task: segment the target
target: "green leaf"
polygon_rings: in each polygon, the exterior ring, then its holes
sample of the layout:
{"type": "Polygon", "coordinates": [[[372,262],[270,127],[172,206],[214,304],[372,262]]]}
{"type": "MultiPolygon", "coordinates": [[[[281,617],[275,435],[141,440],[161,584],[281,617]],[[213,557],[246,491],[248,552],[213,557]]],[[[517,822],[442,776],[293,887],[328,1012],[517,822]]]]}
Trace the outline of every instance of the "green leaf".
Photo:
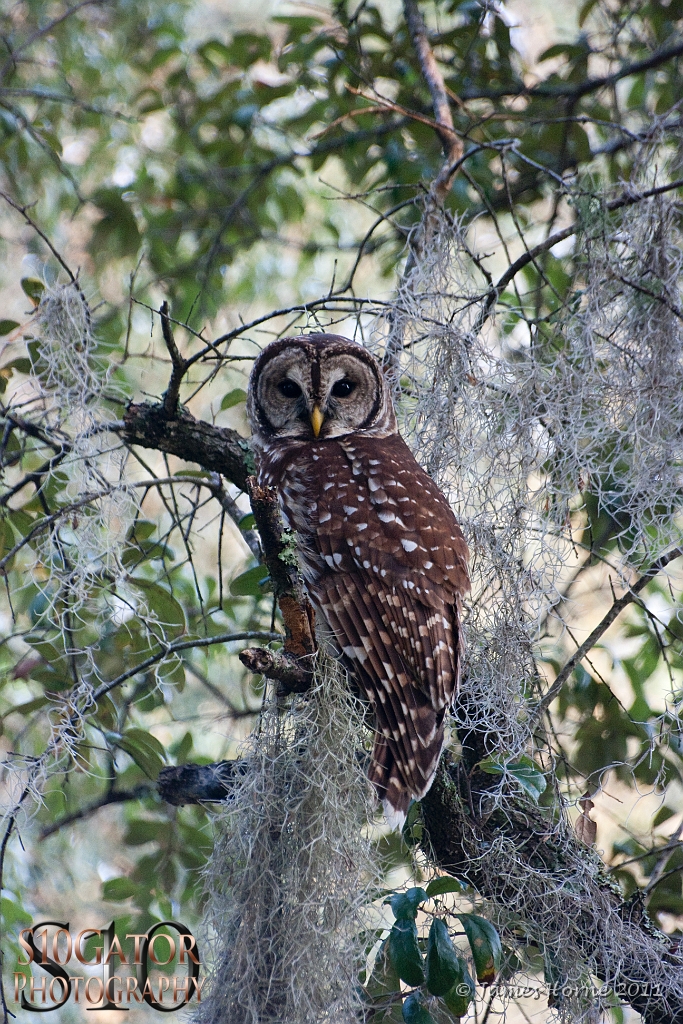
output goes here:
{"type": "Polygon", "coordinates": [[[659,809],[654,818],[652,823],[652,827],[655,828],[673,816],[676,813],[678,813],[665,805],[659,809]]]}
{"type": "Polygon", "coordinates": [[[223,410],[229,409],[239,404],[246,402],[246,392],[240,388],[235,388],[226,394],[221,401],[220,409],[223,410]]]}
{"type": "Polygon", "coordinates": [[[36,711],[41,709],[50,703],[50,698],[45,695],[19,705],[13,707],[6,710],[2,716],[3,720],[11,714],[29,715],[36,711]]]}
{"type": "Polygon", "coordinates": [[[145,730],[137,728],[130,728],[124,735],[132,739],[137,742],[147,746],[163,760],[166,758],[166,750],[159,740],[152,734],[145,730]]]}
{"type": "Polygon", "coordinates": [[[8,371],[15,371],[28,375],[33,371],[33,365],[30,359],[26,357],[17,357],[3,367],[3,370],[8,371]]]}
{"type": "Polygon", "coordinates": [[[140,541],[149,539],[155,532],[157,528],[157,524],[149,520],[142,519],[138,519],[129,530],[128,535],[128,539],[140,541]]]}
{"type": "Polygon", "coordinates": [[[54,665],[66,656],[63,646],[61,650],[53,643],[45,639],[43,635],[39,633],[37,634],[27,634],[25,640],[40,656],[43,660],[49,664],[54,665]]]}
{"type": "Polygon", "coordinates": [[[408,846],[416,846],[421,842],[424,830],[421,807],[419,801],[412,800],[409,805],[402,831],[402,837],[408,846]]]}
{"type": "Polygon", "coordinates": [[[186,682],[186,668],[184,662],[176,656],[166,660],[160,667],[159,672],[159,676],[165,684],[174,686],[178,692],[182,692],[186,682]]]}
{"type": "Polygon", "coordinates": [[[170,827],[168,823],[156,820],[142,819],[136,819],[130,822],[124,836],[125,843],[134,846],[144,845],[151,842],[161,843],[168,837],[170,827]]]}
{"type": "Polygon", "coordinates": [[[507,770],[515,779],[523,790],[536,802],[546,789],[547,783],[544,775],[537,765],[531,759],[525,758],[518,762],[507,765],[507,770]]]}
{"type": "Polygon", "coordinates": [[[255,529],[256,521],[253,513],[248,513],[239,520],[239,529],[243,531],[255,529]]]}
{"type": "Polygon", "coordinates": [[[165,750],[158,740],[142,729],[131,729],[121,736],[117,734],[105,733],[108,739],[118,747],[126,752],[150,779],[155,780],[163,767],[165,758],[165,750]]]}
{"type": "Polygon", "coordinates": [[[270,580],[267,568],[262,565],[258,565],[236,577],[230,584],[230,590],[232,595],[238,597],[245,596],[262,597],[265,592],[265,588],[270,580]]]}
{"type": "Polygon", "coordinates": [[[30,925],[32,919],[30,914],[25,910],[21,904],[7,897],[2,897],[0,901],[0,908],[2,915],[6,927],[15,924],[30,925]]]}
{"type": "Polygon", "coordinates": [[[2,319],[0,322],[0,336],[4,336],[10,333],[21,325],[16,321],[11,320],[7,319],[2,319]]]}
{"type": "Polygon", "coordinates": [[[288,25],[290,29],[289,38],[292,39],[312,30],[314,28],[322,24],[321,20],[317,17],[313,16],[289,15],[275,15],[270,20],[277,23],[288,25]]]}
{"type": "Polygon", "coordinates": [[[193,736],[191,732],[187,731],[180,741],[175,742],[171,745],[170,750],[177,765],[185,764],[193,746],[193,736]]]}
{"type": "Polygon", "coordinates": [[[105,215],[95,224],[90,244],[90,248],[96,258],[106,253],[108,259],[136,255],[140,244],[140,236],[136,220],[131,205],[122,200],[122,190],[115,188],[106,188],[96,191],[91,200],[105,215]]]}
{"type": "Polygon", "coordinates": [[[432,923],[429,934],[428,940],[426,964],[426,979],[427,987],[433,995],[441,996],[448,992],[458,979],[460,974],[459,960],[445,924],[441,919],[435,918],[432,923]]]}
{"type": "Polygon", "coordinates": [[[117,743],[117,746],[129,755],[134,761],[151,780],[155,780],[158,776],[163,764],[145,747],[124,738],[117,743]]]}
{"type": "Polygon", "coordinates": [[[400,978],[411,986],[421,985],[424,981],[424,974],[423,959],[417,943],[417,929],[414,921],[406,918],[400,918],[394,923],[389,936],[389,949],[391,960],[400,978]]]}
{"type": "MultiPolygon", "coordinates": [[[[381,946],[376,958],[371,975],[365,988],[366,995],[374,1006],[383,1007],[390,1001],[390,997],[397,995],[400,991],[400,978],[392,962],[389,951],[389,942],[386,938],[381,946]]],[[[386,1016],[382,1016],[381,1009],[377,1009],[382,1021],[386,1021],[386,1016]]],[[[395,1014],[391,1014],[391,1020],[395,1020],[395,1014]]],[[[375,1020],[374,1015],[370,1019],[375,1020]]],[[[397,1010],[398,1006],[392,1009],[397,1010]]]]}
{"type": "Polygon", "coordinates": [[[488,984],[492,982],[499,967],[502,949],[500,937],[494,926],[484,918],[475,914],[457,915],[463,926],[472,952],[477,978],[480,982],[488,984]]]}
{"type": "Polygon", "coordinates": [[[37,307],[40,302],[45,289],[44,281],[32,277],[22,278],[20,283],[23,291],[31,301],[33,305],[37,307]]]}
{"type": "Polygon", "coordinates": [[[451,876],[441,876],[430,881],[426,888],[426,893],[429,898],[449,893],[459,892],[463,891],[465,887],[463,883],[451,876]]]}
{"type": "Polygon", "coordinates": [[[14,537],[14,533],[8,520],[4,519],[0,519],[0,558],[4,557],[5,554],[14,547],[15,542],[14,537]]]}
{"type": "Polygon", "coordinates": [[[579,12],[579,16],[578,20],[579,28],[583,26],[591,11],[597,4],[598,0],[586,0],[579,12]]]}
{"type": "Polygon", "coordinates": [[[109,901],[116,902],[126,900],[135,894],[137,890],[137,886],[130,878],[124,877],[118,877],[107,881],[103,884],[102,891],[103,898],[109,901]]]}
{"type": "Polygon", "coordinates": [[[466,1014],[468,1006],[474,998],[476,990],[475,984],[471,977],[464,960],[459,959],[460,976],[455,982],[450,990],[444,994],[443,999],[449,1010],[457,1017],[461,1017],[466,1014]]]}
{"type": "Polygon", "coordinates": [[[158,617],[160,623],[168,628],[169,632],[177,636],[183,634],[187,628],[184,610],[177,600],[163,587],[156,582],[136,577],[131,577],[130,582],[145,594],[150,611],[154,612],[158,617]]]}
{"type": "Polygon", "coordinates": [[[431,1015],[423,1004],[419,993],[413,993],[406,998],[403,1004],[402,1012],[404,1021],[408,1024],[436,1024],[433,1016],[431,1015]]]}
{"type": "Polygon", "coordinates": [[[428,898],[427,892],[422,887],[414,887],[404,892],[396,893],[391,897],[389,901],[393,914],[396,919],[415,919],[419,905],[428,898]]]}
{"type": "Polygon", "coordinates": [[[515,762],[505,762],[499,758],[493,757],[482,760],[478,766],[480,770],[488,774],[502,774],[511,775],[524,791],[536,802],[546,789],[547,784],[544,774],[536,763],[526,756],[515,762]]]}

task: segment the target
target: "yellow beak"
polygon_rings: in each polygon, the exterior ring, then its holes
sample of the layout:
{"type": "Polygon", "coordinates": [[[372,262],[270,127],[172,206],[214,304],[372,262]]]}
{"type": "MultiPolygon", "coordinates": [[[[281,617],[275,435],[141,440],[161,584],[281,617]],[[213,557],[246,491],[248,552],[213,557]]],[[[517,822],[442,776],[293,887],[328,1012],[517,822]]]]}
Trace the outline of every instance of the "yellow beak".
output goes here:
{"type": "Polygon", "coordinates": [[[324,420],[324,416],[318,405],[315,405],[311,414],[310,419],[314,434],[316,438],[318,437],[324,420]]]}

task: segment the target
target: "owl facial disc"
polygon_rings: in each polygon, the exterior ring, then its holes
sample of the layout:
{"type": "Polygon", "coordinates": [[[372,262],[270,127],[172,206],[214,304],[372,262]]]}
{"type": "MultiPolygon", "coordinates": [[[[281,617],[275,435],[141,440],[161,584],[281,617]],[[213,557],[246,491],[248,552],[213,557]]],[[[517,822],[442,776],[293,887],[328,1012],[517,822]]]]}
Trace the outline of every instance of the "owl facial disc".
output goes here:
{"type": "Polygon", "coordinates": [[[310,441],[337,438],[361,429],[385,436],[397,430],[390,394],[380,367],[372,355],[360,345],[336,335],[315,334],[307,336],[281,339],[268,345],[255,362],[250,381],[247,411],[254,432],[273,438],[284,438],[310,441]]]}

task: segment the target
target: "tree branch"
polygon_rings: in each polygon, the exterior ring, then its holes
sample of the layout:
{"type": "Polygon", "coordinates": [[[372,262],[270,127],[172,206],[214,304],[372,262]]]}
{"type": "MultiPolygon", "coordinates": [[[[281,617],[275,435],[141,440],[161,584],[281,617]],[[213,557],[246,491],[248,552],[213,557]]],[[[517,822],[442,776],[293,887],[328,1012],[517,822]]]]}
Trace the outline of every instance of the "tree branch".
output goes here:
{"type": "Polygon", "coordinates": [[[560,84],[542,83],[529,87],[520,82],[518,89],[503,88],[499,89],[484,89],[466,88],[459,91],[458,95],[461,100],[488,99],[499,99],[522,96],[533,98],[538,97],[578,99],[591,92],[610,86],[627,77],[644,71],[653,69],[683,54],[683,42],[679,42],[669,48],[655,52],[649,57],[625,65],[617,71],[608,75],[586,79],[575,84],[569,82],[560,84]]]}
{"type": "MultiPolygon", "coordinates": [[[[255,467],[248,442],[232,429],[213,426],[195,419],[186,412],[169,418],[165,404],[145,404],[128,406],[121,435],[126,442],[176,455],[210,470],[220,473],[243,490],[248,492],[267,566],[282,615],[285,628],[285,651],[294,658],[309,657],[316,649],[313,622],[313,612],[298,571],[293,539],[283,528],[275,490],[259,487],[253,474],[255,467]]],[[[303,669],[296,681],[299,688],[307,671],[303,669]]],[[[213,488],[219,498],[214,482],[213,488]]]]}
{"type": "Polygon", "coordinates": [[[159,310],[161,321],[163,338],[172,361],[172,373],[168,387],[163,397],[163,408],[168,420],[177,418],[179,405],[179,391],[182,380],[187,368],[187,362],[180,354],[175,341],[170,320],[168,303],[164,301],[159,310]]]}
{"type": "MultiPolygon", "coordinates": [[[[248,442],[233,430],[216,427],[195,419],[187,413],[169,417],[165,404],[145,404],[128,406],[121,435],[126,442],[176,455],[222,474],[243,490],[248,492],[268,570],[285,626],[284,651],[293,658],[308,658],[315,652],[314,617],[298,571],[293,538],[283,529],[276,491],[259,487],[254,476],[255,465],[248,442]]],[[[301,689],[306,678],[310,684],[310,674],[306,666],[297,672],[285,672],[283,665],[278,663],[276,678],[295,689],[301,689]]],[[[221,498],[214,481],[213,489],[224,508],[226,495],[221,498]]],[[[252,656],[252,664],[266,664],[266,654],[259,661],[252,656]]]]}
{"type": "Polygon", "coordinates": [[[32,33],[24,42],[21,46],[11,52],[10,56],[5,62],[0,69],[0,82],[10,69],[15,66],[17,56],[23,52],[39,39],[52,32],[60,24],[66,20],[72,15],[84,7],[105,2],[103,0],[80,0],[80,2],[70,7],[60,15],[53,19],[46,25],[32,33]]]}
{"type": "Polygon", "coordinates": [[[220,473],[241,490],[247,491],[247,476],[255,470],[249,442],[236,431],[229,428],[222,428],[196,419],[186,412],[181,412],[177,417],[169,419],[162,404],[143,403],[129,405],[124,416],[124,425],[119,434],[126,443],[174,455],[190,462],[194,462],[206,469],[220,473]]]}
{"type": "Polygon", "coordinates": [[[280,682],[286,692],[305,692],[310,688],[312,679],[312,669],[305,668],[305,660],[265,648],[246,648],[238,654],[241,662],[253,673],[280,682]]]}
{"type": "Polygon", "coordinates": [[[219,634],[212,637],[197,637],[161,645],[159,650],[132,668],[122,673],[109,682],[102,683],[94,692],[92,696],[93,701],[97,702],[103,696],[124,683],[130,678],[146,670],[169,655],[181,651],[210,646],[219,643],[225,643],[243,640],[261,640],[265,641],[282,640],[282,635],[274,632],[256,631],[245,631],[233,633],[219,634]]]}
{"type": "Polygon", "coordinates": [[[447,157],[453,143],[455,135],[449,100],[444,81],[429,43],[425,24],[415,0],[403,0],[404,15],[414,49],[417,55],[423,77],[429,89],[436,122],[440,126],[437,130],[442,142],[444,153],[447,157]]]}
{"type": "Polygon", "coordinates": [[[683,555],[683,547],[676,547],[662,555],[653,565],[649,567],[621,598],[615,601],[607,613],[585,641],[577,649],[558,674],[550,688],[539,702],[532,714],[532,721],[537,719],[556,697],[576,666],[594,646],[625,607],[634,602],[638,595],[657,574],[671,562],[683,555]]]}
{"type": "MultiPolygon", "coordinates": [[[[0,196],[4,199],[7,204],[20,214],[32,229],[43,241],[47,246],[55,258],[66,272],[72,284],[80,290],[77,279],[59,252],[54,246],[49,238],[30,216],[27,212],[28,207],[19,204],[3,191],[0,191],[0,196]]],[[[102,2],[102,0],[85,0],[85,3],[93,3],[102,2]]],[[[2,71],[0,71],[0,79],[2,76],[2,71]]],[[[83,6],[82,3],[77,6],[83,6]]]]}
{"type": "Polygon", "coordinates": [[[165,767],[160,772],[155,786],[162,800],[175,806],[200,803],[206,801],[220,801],[225,800],[236,777],[242,773],[242,763],[237,761],[223,761],[207,765],[189,764],[165,767]]]}
{"type": "MultiPolygon", "coordinates": [[[[410,284],[419,258],[433,239],[438,226],[438,212],[443,206],[463,157],[464,149],[463,143],[455,131],[446,87],[428,39],[427,30],[416,0],[403,0],[404,16],[418,60],[423,77],[430,91],[436,122],[436,130],[442,145],[445,161],[439,173],[431,185],[420,224],[410,239],[410,250],[399,288],[410,284]]],[[[394,309],[390,315],[390,328],[383,359],[383,366],[390,378],[396,380],[400,372],[400,359],[405,331],[405,318],[394,309]]]]}
{"type": "MultiPolygon", "coordinates": [[[[475,334],[481,330],[488,317],[493,306],[502,292],[520,271],[540,255],[579,231],[581,223],[577,222],[552,234],[542,242],[524,252],[512,263],[487,294],[485,305],[474,329],[475,334]]],[[[618,197],[605,204],[605,209],[610,212],[635,204],[649,198],[683,187],[683,177],[670,183],[641,192],[626,190],[618,197]]]]}
{"type": "Polygon", "coordinates": [[[90,816],[103,807],[145,798],[154,792],[154,786],[143,784],[131,790],[115,791],[108,792],[104,796],[72,813],[43,828],[40,833],[40,839],[43,840],[54,834],[64,827],[90,816]]]}
{"type": "MultiPolygon", "coordinates": [[[[445,756],[433,784],[421,804],[426,833],[422,845],[428,857],[448,873],[465,881],[481,896],[504,906],[517,906],[519,898],[519,881],[526,874],[534,879],[533,893],[539,900],[561,898],[563,876],[570,888],[576,875],[576,862],[592,856],[568,828],[555,843],[542,841],[551,826],[541,810],[530,803],[509,793],[504,808],[480,817],[468,809],[462,791],[462,772],[445,756]],[[493,848],[507,837],[515,842],[519,862],[513,871],[489,875],[485,870],[486,858],[482,858],[482,850],[493,848]],[[520,837],[529,839],[520,845],[520,837]]],[[[647,1024],[682,1024],[683,1006],[672,1005],[671,994],[657,992],[650,976],[648,963],[664,961],[672,970],[683,971],[683,963],[674,941],[653,926],[641,908],[622,898],[617,887],[605,875],[592,871],[589,883],[595,898],[587,914],[582,900],[563,901],[563,915],[573,917],[573,935],[583,942],[586,961],[597,960],[598,977],[621,992],[632,1007],[642,1014],[647,1024]],[[619,955],[621,961],[619,975],[615,977],[612,965],[604,962],[595,936],[596,907],[617,917],[632,941],[619,955]]],[[[156,786],[161,797],[175,806],[228,799],[233,784],[245,768],[242,761],[224,761],[204,766],[190,764],[162,769],[156,786]]]]}

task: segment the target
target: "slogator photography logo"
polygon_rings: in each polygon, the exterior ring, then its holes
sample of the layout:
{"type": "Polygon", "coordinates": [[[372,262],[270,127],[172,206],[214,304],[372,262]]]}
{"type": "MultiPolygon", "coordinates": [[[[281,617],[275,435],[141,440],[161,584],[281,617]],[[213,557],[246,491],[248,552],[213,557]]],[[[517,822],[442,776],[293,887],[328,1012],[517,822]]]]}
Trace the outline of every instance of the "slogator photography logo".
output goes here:
{"type": "Polygon", "coordinates": [[[21,930],[19,942],[26,959],[17,961],[20,969],[14,972],[14,1002],[28,1012],[43,1013],[57,1010],[71,999],[87,1010],[117,1010],[126,1013],[131,1005],[145,1003],[159,1012],[173,1012],[185,1006],[195,997],[199,1003],[204,980],[199,979],[200,959],[196,941],[190,930],[181,923],[169,920],[157,923],[146,932],[117,935],[115,920],[106,929],[86,928],[72,935],[69,923],[45,920],[21,930]],[[36,969],[44,974],[33,974],[36,969]]]}

